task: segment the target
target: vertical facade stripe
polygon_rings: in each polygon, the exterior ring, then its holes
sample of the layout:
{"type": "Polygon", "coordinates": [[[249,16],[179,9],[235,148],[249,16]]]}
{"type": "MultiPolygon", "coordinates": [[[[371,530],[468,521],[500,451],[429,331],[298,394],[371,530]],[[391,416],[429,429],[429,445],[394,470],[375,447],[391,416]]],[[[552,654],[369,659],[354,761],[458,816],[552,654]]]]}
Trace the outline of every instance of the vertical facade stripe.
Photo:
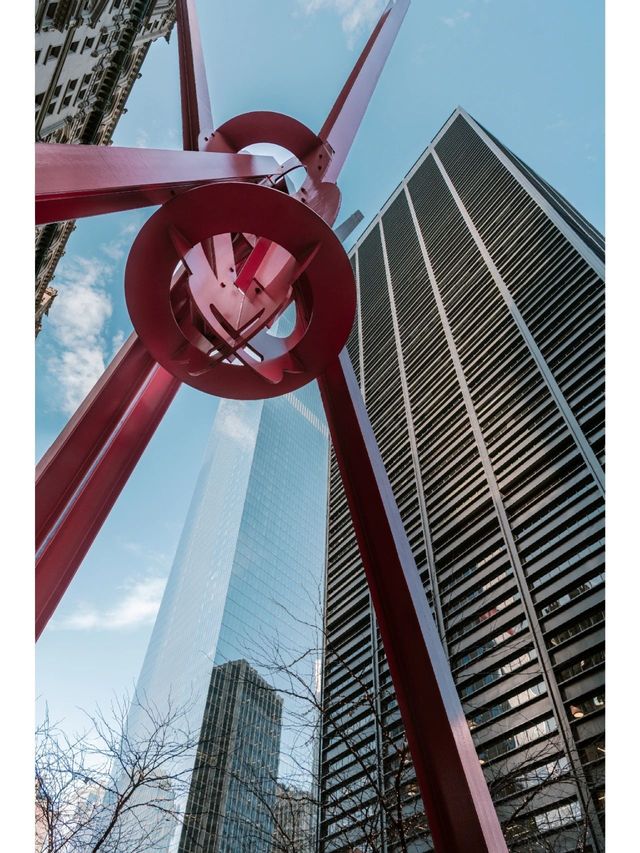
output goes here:
{"type": "Polygon", "coordinates": [[[359,266],[359,254],[355,253],[355,269],[357,304],[357,315],[356,320],[357,326],[358,344],[360,383],[362,396],[366,403],[365,375],[364,370],[364,354],[362,334],[361,303],[360,275],[359,266]]]}
{"type": "Polygon", "coordinates": [[[408,186],[405,182],[405,193],[439,315],[455,371],[493,502],[514,573],[520,596],[539,659],[543,664],[543,675],[564,745],[579,783],[579,791],[582,805],[590,816],[590,827],[594,840],[603,841],[599,824],[583,774],[574,738],[564,712],[563,702],[553,671],[552,663],[544,640],[520,557],[484,439],[470,391],[458,353],[442,299],[419,224],[408,186]]]}
{"type": "Polygon", "coordinates": [[[444,624],[430,531],[424,494],[425,490],[419,460],[416,438],[416,434],[407,381],[407,377],[395,302],[392,280],[387,251],[382,216],[379,221],[384,266],[388,290],[394,336],[398,361],[400,369],[400,376],[405,413],[408,429],[415,478],[418,489],[418,501],[427,556],[428,570],[437,625],[446,654],[448,654],[444,624]]]}
{"type": "Polygon", "coordinates": [[[458,107],[457,114],[462,116],[492,152],[501,162],[521,185],[568,241],[587,262],[600,278],[604,278],[605,272],[605,267],[602,261],[582,239],[578,231],[571,226],[544,197],[521,170],[517,169],[512,162],[477,122],[464,110],[458,107]]]}
{"type": "MultiPolygon", "coordinates": [[[[383,765],[384,761],[383,748],[383,734],[381,729],[382,711],[380,697],[379,644],[377,622],[369,590],[367,594],[370,625],[370,640],[372,652],[372,680],[376,713],[376,720],[374,721],[375,735],[376,770],[379,789],[384,791],[384,778],[383,765]]],[[[366,379],[364,361],[364,351],[362,321],[359,254],[355,253],[357,301],[357,327],[361,393],[366,404],[366,379]]],[[[382,810],[379,817],[381,846],[386,850],[386,826],[382,810]]]]}
{"type": "Polygon", "coordinates": [[[514,300],[505,282],[499,272],[460,197],[435,150],[433,150],[432,155],[466,225],[478,248],[487,267],[517,326],[525,340],[534,359],[576,443],[602,494],[604,495],[605,485],[604,471],[567,401],[563,394],[514,300]]]}

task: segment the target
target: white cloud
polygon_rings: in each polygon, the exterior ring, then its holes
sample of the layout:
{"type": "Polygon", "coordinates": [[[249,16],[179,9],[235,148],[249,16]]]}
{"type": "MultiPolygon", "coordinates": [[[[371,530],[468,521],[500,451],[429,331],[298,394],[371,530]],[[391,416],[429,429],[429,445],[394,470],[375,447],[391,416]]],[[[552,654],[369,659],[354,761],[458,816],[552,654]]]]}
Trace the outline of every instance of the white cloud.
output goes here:
{"type": "Polygon", "coordinates": [[[49,374],[59,383],[60,392],[57,406],[68,417],[73,414],[99,378],[124,341],[125,335],[121,329],[109,336],[108,325],[114,307],[107,291],[118,262],[122,260],[133,235],[140,229],[139,219],[122,227],[115,239],[100,246],[100,250],[107,258],[75,256],[61,265],[55,279],[58,294],[50,314],[49,326],[53,352],[48,363],[49,374]]]}
{"type": "Polygon", "coordinates": [[[221,433],[249,449],[253,449],[256,439],[258,426],[249,423],[244,413],[246,406],[251,404],[226,399],[220,401],[215,421],[215,428],[221,433]]]}
{"type": "Polygon", "coordinates": [[[450,17],[441,17],[441,21],[448,27],[453,28],[466,21],[471,17],[471,12],[467,10],[459,9],[450,17]]]}
{"type": "Polygon", "coordinates": [[[167,578],[150,577],[132,582],[125,587],[122,597],[111,607],[102,609],[88,605],[80,605],[73,614],[52,624],[59,630],[100,630],[113,631],[135,628],[153,623],[160,605],[167,578]]]}
{"type": "Polygon", "coordinates": [[[123,258],[125,252],[124,245],[124,240],[118,239],[102,245],[101,248],[104,253],[112,260],[117,261],[123,258]]]}
{"type": "Polygon", "coordinates": [[[135,146],[141,148],[148,148],[150,139],[149,133],[144,129],[141,128],[137,130],[135,137],[135,146]]]}
{"type": "Polygon", "coordinates": [[[115,357],[117,353],[122,346],[125,340],[125,334],[122,330],[118,330],[112,337],[111,342],[111,358],[115,357]]]}
{"type": "Polygon", "coordinates": [[[388,0],[298,0],[302,10],[308,15],[312,15],[321,10],[331,10],[340,16],[343,31],[349,38],[349,43],[352,47],[352,39],[357,33],[366,28],[371,28],[375,25],[388,0]]]}
{"type": "Polygon", "coordinates": [[[111,268],[99,260],[77,257],[61,268],[56,281],[59,291],[50,320],[51,333],[60,350],[50,359],[49,366],[52,375],[59,383],[61,391],[60,407],[68,416],[73,413],[105,369],[105,344],[103,336],[105,326],[112,313],[112,302],[104,287],[111,268]]]}

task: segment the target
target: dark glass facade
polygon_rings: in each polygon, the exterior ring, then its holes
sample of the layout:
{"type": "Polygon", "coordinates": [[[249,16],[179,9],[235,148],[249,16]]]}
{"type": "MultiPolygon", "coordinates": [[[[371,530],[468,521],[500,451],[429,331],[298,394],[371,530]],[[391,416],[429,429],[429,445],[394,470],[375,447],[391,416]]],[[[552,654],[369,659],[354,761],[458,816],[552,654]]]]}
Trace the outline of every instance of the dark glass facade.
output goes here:
{"type": "MultiPolygon", "coordinates": [[[[604,248],[602,236],[553,189],[458,107],[350,254],[358,285],[358,321],[348,347],[425,590],[448,655],[465,713],[511,850],[603,850],[604,676],[604,248]]],[[[403,742],[403,733],[335,459],[331,460],[323,690],[326,713],[320,754],[322,805],[319,830],[321,851],[431,850],[427,824],[403,742]]]]}
{"type": "MultiPolygon", "coordinates": [[[[282,696],[280,754],[274,771],[270,764],[263,766],[264,778],[289,786],[310,790],[315,747],[300,735],[298,720],[308,705],[288,692],[290,673],[304,685],[315,686],[321,661],[315,625],[321,602],[325,556],[328,453],[328,431],[316,382],[291,394],[265,401],[220,400],[200,472],[135,691],[145,706],[185,708],[185,726],[194,737],[211,728],[210,683],[212,669],[243,659],[282,696]],[[292,664],[283,675],[274,665],[281,657],[292,664]]],[[[177,853],[181,827],[174,820],[165,829],[154,812],[145,816],[145,829],[159,833],[153,851],[177,853]]],[[[218,846],[205,849],[240,851],[233,825],[213,822],[205,825],[218,846]]],[[[265,801],[255,814],[261,837],[271,837],[270,804],[265,801]]],[[[188,780],[194,764],[191,752],[176,759],[173,772],[188,780]]],[[[208,796],[199,778],[192,778],[191,802],[208,796]]],[[[181,784],[175,808],[184,813],[186,798],[181,784]]],[[[127,724],[134,735],[140,723],[133,709],[127,724]]],[[[255,781],[251,772],[245,780],[249,798],[255,781]]],[[[238,789],[241,777],[236,772],[234,784],[238,789]]]]}
{"type": "Polygon", "coordinates": [[[282,711],[282,698],[245,660],[230,661],[213,668],[179,849],[180,853],[271,853],[274,828],[273,813],[276,807],[276,783],[279,761],[282,711]]]}

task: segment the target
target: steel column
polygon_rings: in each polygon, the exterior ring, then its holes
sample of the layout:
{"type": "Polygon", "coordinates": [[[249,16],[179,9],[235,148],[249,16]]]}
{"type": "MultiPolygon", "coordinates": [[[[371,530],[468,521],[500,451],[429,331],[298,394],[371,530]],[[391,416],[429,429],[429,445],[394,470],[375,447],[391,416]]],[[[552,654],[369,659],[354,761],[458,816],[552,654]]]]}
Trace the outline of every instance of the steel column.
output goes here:
{"type": "Polygon", "coordinates": [[[438,633],[430,609],[346,349],[318,381],[366,575],[435,848],[442,853],[506,853],[507,849],[438,633]]]}
{"type": "Polygon", "coordinates": [[[345,161],[398,32],[410,4],[410,0],[398,0],[388,4],[331,110],[318,135],[324,142],[328,143],[333,152],[332,159],[322,180],[335,181],[345,161]]]}
{"type": "MultiPolygon", "coordinates": [[[[36,639],[41,634],[147,444],[180,386],[180,382],[157,365],[151,357],[142,353],[145,348],[133,335],[123,347],[94,389],[40,463],[36,488],[36,509],[39,549],[36,564],[36,639]]],[[[209,125],[211,118],[202,53],[192,0],[178,0],[177,9],[185,150],[203,150],[206,141],[192,146],[193,139],[202,136],[200,129],[209,125]]],[[[97,186],[108,182],[109,170],[103,166],[96,178],[97,186]]],[[[95,153],[97,146],[86,146],[95,153]]]]}
{"type": "Polygon", "coordinates": [[[45,541],[36,559],[36,638],[38,638],[76,572],[85,555],[179,388],[182,383],[158,365],[155,365],[146,384],[108,439],[101,452],[60,518],[56,527],[45,541]]]}
{"type": "Polygon", "coordinates": [[[162,204],[181,191],[212,181],[253,179],[281,174],[281,168],[272,157],[243,154],[164,150],[44,143],[37,143],[36,148],[36,225],[162,204]]]}
{"type": "Polygon", "coordinates": [[[82,481],[126,411],[132,398],[148,379],[155,362],[135,334],[132,334],[119,351],[105,372],[38,464],[36,470],[36,550],[40,549],[46,537],[55,526],[66,505],[82,481]]]}

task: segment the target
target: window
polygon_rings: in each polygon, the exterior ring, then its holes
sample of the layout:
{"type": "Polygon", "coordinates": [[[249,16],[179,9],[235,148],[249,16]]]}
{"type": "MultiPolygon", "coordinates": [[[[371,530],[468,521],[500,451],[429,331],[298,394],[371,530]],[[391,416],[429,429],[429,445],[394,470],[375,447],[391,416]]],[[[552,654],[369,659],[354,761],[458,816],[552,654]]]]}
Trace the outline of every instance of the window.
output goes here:
{"type": "Polygon", "coordinates": [[[109,37],[107,33],[103,33],[100,38],[99,43],[100,45],[104,45],[107,41],[109,37]]]}
{"type": "Polygon", "coordinates": [[[536,660],[536,653],[533,651],[529,651],[513,660],[508,662],[496,669],[483,674],[473,681],[464,685],[459,691],[461,698],[465,698],[483,687],[492,683],[503,676],[512,672],[532,661],[536,660]]]}
{"type": "Polygon", "coordinates": [[[560,683],[591,668],[604,661],[605,657],[605,652],[603,648],[596,652],[592,653],[577,661],[559,671],[557,677],[560,683]]]}
{"type": "Polygon", "coordinates": [[[49,4],[47,8],[46,13],[47,17],[52,18],[54,17],[57,11],[58,5],[57,1],[49,4]]]}
{"type": "Polygon", "coordinates": [[[77,52],[79,45],[79,40],[75,40],[77,41],[72,42],[70,46],[69,51],[73,53],[77,52]]]}
{"type": "Polygon", "coordinates": [[[59,56],[61,49],[60,45],[49,47],[49,51],[47,55],[46,61],[57,58],[59,56]]]}
{"type": "Polygon", "coordinates": [[[55,88],[54,93],[54,97],[58,97],[60,95],[62,86],[60,84],[55,88]]]}
{"type": "Polygon", "coordinates": [[[44,92],[37,94],[35,98],[35,103],[36,107],[41,106],[42,103],[44,98],[44,92]]]}
{"type": "Polygon", "coordinates": [[[604,621],[604,611],[599,610],[574,623],[551,637],[550,642],[552,646],[559,645],[568,639],[586,630],[590,627],[598,624],[604,621]]]}
{"type": "Polygon", "coordinates": [[[478,751],[478,756],[482,764],[489,760],[515,749],[519,748],[548,734],[556,730],[557,725],[554,717],[542,721],[527,729],[523,730],[500,741],[494,743],[481,750],[478,751]]]}
{"type": "Polygon", "coordinates": [[[87,38],[85,41],[84,45],[83,50],[86,50],[92,48],[94,44],[94,38],[87,38]]]}
{"type": "Polygon", "coordinates": [[[592,761],[600,761],[605,755],[605,748],[604,741],[601,737],[600,739],[586,745],[580,748],[580,759],[584,765],[592,761]]]}
{"type": "Polygon", "coordinates": [[[74,79],[69,81],[67,88],[68,91],[72,91],[75,90],[78,80],[74,79]]]}
{"type": "Polygon", "coordinates": [[[545,685],[541,682],[531,686],[525,690],[517,693],[481,711],[473,716],[469,717],[469,728],[473,729],[486,722],[508,712],[524,703],[529,701],[546,692],[545,685]]]}
{"type": "Polygon", "coordinates": [[[63,108],[68,107],[70,104],[72,99],[72,95],[71,94],[67,96],[64,99],[62,104],[63,108]]]}
{"type": "Polygon", "coordinates": [[[41,50],[37,50],[36,52],[35,50],[35,62],[37,63],[39,60],[41,54],[41,50]]]}
{"type": "Polygon", "coordinates": [[[569,707],[569,712],[570,716],[577,720],[581,719],[586,715],[598,710],[599,710],[605,706],[605,698],[604,694],[598,694],[575,704],[571,704],[569,707]]]}
{"type": "Polygon", "coordinates": [[[577,822],[582,818],[582,811],[580,806],[577,801],[570,803],[540,814],[535,815],[535,819],[537,827],[540,831],[544,832],[553,830],[565,825],[577,822]]]}
{"type": "Polygon", "coordinates": [[[569,603],[574,599],[592,589],[596,588],[604,583],[604,574],[600,574],[574,587],[568,592],[547,604],[540,609],[540,617],[543,618],[559,608],[569,603]]]}

